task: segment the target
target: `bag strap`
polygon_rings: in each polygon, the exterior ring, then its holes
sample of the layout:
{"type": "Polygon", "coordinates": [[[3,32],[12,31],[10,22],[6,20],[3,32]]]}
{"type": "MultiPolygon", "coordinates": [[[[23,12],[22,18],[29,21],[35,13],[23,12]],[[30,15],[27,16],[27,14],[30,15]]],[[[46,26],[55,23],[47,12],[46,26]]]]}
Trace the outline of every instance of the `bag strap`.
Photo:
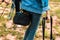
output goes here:
{"type": "Polygon", "coordinates": [[[15,2],[16,12],[19,12],[20,10],[20,0],[15,0],[15,2]]]}
{"type": "MultiPolygon", "coordinates": [[[[45,25],[46,17],[43,17],[42,22],[42,26],[43,36],[43,40],[45,40],[44,36],[45,38],[45,25]]],[[[53,25],[52,20],[53,22],[52,16],[50,16],[50,23],[51,27],[50,34],[50,40],[53,40],[52,31],[52,23],[53,25]]]]}
{"type": "Polygon", "coordinates": [[[12,18],[11,14],[13,13],[14,7],[16,9],[16,13],[20,11],[20,4],[21,0],[12,0],[13,2],[12,3],[11,10],[8,16],[9,20],[13,19],[12,18]]]}

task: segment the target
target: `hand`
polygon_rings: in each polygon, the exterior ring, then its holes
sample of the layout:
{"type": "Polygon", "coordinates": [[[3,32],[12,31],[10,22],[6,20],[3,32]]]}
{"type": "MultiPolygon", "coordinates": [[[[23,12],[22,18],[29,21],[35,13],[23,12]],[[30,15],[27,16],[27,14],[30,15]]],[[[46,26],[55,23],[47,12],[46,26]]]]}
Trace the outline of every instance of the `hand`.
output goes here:
{"type": "Polygon", "coordinates": [[[50,20],[50,15],[48,11],[46,11],[46,14],[47,20],[50,20]]]}

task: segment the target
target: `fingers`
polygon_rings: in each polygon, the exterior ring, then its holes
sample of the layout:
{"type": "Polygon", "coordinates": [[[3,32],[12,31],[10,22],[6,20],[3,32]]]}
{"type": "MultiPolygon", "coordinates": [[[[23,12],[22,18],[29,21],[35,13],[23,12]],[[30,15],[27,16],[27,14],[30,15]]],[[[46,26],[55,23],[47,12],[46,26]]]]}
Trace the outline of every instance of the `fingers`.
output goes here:
{"type": "Polygon", "coordinates": [[[50,20],[50,15],[49,11],[46,11],[46,14],[47,20],[50,20]]]}

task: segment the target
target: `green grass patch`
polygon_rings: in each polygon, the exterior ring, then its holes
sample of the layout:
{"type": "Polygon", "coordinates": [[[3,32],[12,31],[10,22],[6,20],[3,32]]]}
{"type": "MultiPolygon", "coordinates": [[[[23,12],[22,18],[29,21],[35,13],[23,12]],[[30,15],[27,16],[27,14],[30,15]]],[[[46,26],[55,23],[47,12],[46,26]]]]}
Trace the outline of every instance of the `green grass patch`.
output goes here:
{"type": "Polygon", "coordinates": [[[55,11],[58,18],[60,18],[60,9],[59,9],[55,11]]]}

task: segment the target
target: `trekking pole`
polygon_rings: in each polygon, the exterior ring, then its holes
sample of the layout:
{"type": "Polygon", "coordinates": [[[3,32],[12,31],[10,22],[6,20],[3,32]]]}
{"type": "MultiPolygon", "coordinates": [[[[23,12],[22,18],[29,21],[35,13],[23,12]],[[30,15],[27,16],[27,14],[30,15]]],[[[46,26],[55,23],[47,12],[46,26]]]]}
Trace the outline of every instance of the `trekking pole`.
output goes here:
{"type": "MultiPolygon", "coordinates": [[[[43,36],[43,40],[45,40],[44,35],[45,37],[45,21],[47,20],[47,16],[46,18],[44,17],[43,16],[42,22],[42,26],[43,36]]],[[[52,31],[52,23],[53,25],[52,20],[53,22],[52,16],[50,16],[50,23],[51,27],[50,34],[50,40],[53,40],[52,31]]]]}
{"type": "Polygon", "coordinates": [[[53,40],[52,31],[52,25],[53,23],[52,22],[53,20],[51,16],[50,15],[50,20],[51,24],[50,22],[51,27],[50,34],[50,40],[53,40]]]}
{"type": "Polygon", "coordinates": [[[43,17],[42,22],[42,26],[43,36],[43,40],[46,38],[44,38],[45,34],[45,17],[43,17]]]}
{"type": "MultiPolygon", "coordinates": [[[[52,28],[53,22],[52,24],[53,20],[51,15],[50,17],[50,27],[51,25],[50,34],[50,40],[53,40],[52,32],[52,28]]],[[[47,18],[47,17],[46,16],[46,18],[47,18]]]]}

